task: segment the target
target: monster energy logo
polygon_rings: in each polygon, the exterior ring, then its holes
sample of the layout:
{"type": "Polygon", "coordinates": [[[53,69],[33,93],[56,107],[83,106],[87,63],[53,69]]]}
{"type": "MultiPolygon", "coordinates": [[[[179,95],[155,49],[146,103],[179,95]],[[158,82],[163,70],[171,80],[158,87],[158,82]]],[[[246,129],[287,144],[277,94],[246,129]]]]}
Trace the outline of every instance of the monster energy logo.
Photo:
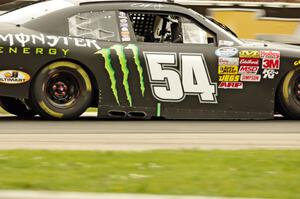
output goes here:
{"type": "Polygon", "coordinates": [[[145,90],[144,80],[143,73],[143,69],[140,62],[139,55],[139,51],[138,47],[132,44],[130,44],[126,47],[125,47],[121,45],[115,45],[109,48],[105,48],[97,52],[96,54],[101,54],[103,57],[105,61],[105,68],[109,76],[111,83],[111,88],[116,101],[120,106],[120,104],[119,97],[117,89],[117,82],[116,77],[115,70],[111,63],[111,50],[115,50],[118,57],[121,68],[121,70],[123,74],[123,85],[129,105],[132,107],[132,98],[130,90],[130,88],[128,80],[130,72],[128,67],[127,60],[125,52],[125,48],[131,50],[133,54],[133,58],[138,72],[139,73],[140,87],[141,92],[144,98],[145,90]]]}

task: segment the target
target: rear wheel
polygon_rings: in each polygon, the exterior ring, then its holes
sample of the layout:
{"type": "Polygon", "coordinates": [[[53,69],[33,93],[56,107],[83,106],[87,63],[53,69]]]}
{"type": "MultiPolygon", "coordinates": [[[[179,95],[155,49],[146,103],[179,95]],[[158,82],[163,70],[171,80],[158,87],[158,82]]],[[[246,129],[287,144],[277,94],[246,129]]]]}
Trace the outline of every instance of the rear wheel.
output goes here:
{"type": "Polygon", "coordinates": [[[277,105],[280,113],[284,116],[291,119],[300,119],[300,68],[289,72],[285,77],[279,88],[277,96],[277,105]]]}
{"type": "Polygon", "coordinates": [[[23,118],[28,118],[33,117],[37,114],[27,106],[25,104],[22,100],[10,97],[0,97],[0,105],[5,111],[9,113],[17,116],[23,118]]]}
{"type": "Polygon", "coordinates": [[[62,62],[56,62],[48,66],[41,70],[35,79],[33,83],[31,95],[31,99],[33,108],[37,111],[40,116],[47,119],[75,119],[79,117],[88,107],[91,103],[92,97],[92,89],[91,82],[88,75],[82,68],[82,67],[74,63],[70,62],[60,61],[62,62]]]}

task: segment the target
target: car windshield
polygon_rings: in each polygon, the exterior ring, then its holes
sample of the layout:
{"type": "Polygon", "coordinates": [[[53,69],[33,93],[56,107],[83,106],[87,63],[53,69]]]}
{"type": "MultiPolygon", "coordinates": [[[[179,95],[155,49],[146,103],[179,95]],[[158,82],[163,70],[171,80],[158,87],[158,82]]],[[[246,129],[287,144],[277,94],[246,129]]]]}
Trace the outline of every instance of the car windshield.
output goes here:
{"type": "Polygon", "coordinates": [[[73,6],[75,5],[71,2],[67,0],[52,0],[50,1],[46,1],[26,6],[0,15],[0,22],[3,22],[16,24],[20,24],[20,25],[28,22],[32,20],[45,15],[56,11],[62,9],[73,6]]]}

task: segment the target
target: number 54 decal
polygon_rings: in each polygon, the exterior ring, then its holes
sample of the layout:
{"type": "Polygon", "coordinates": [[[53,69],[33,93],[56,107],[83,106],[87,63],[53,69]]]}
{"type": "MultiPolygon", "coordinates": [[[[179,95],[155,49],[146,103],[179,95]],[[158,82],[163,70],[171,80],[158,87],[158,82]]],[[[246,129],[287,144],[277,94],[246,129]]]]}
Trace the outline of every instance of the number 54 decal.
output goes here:
{"type": "Polygon", "coordinates": [[[187,95],[195,95],[199,97],[200,103],[217,103],[217,84],[211,82],[211,80],[203,54],[191,54],[179,53],[179,68],[178,70],[177,57],[176,53],[166,53],[148,52],[144,52],[149,77],[151,86],[152,92],[156,99],[167,102],[179,102],[184,100],[187,95]]]}

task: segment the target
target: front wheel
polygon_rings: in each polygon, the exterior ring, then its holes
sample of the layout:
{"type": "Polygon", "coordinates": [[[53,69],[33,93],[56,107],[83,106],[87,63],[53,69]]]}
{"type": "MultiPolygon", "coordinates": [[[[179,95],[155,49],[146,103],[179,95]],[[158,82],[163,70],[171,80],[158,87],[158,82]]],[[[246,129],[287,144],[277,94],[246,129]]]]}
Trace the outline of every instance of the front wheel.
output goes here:
{"type": "Polygon", "coordinates": [[[277,106],[279,110],[280,113],[287,118],[294,119],[300,119],[300,68],[294,70],[289,72],[285,77],[282,82],[277,93],[277,106]]]}
{"type": "Polygon", "coordinates": [[[33,83],[31,95],[31,100],[33,108],[37,111],[40,116],[47,119],[75,119],[79,117],[88,107],[91,103],[92,97],[92,87],[91,82],[87,73],[77,64],[70,62],[62,61],[53,63],[46,67],[41,70],[35,79],[33,83]]]}

